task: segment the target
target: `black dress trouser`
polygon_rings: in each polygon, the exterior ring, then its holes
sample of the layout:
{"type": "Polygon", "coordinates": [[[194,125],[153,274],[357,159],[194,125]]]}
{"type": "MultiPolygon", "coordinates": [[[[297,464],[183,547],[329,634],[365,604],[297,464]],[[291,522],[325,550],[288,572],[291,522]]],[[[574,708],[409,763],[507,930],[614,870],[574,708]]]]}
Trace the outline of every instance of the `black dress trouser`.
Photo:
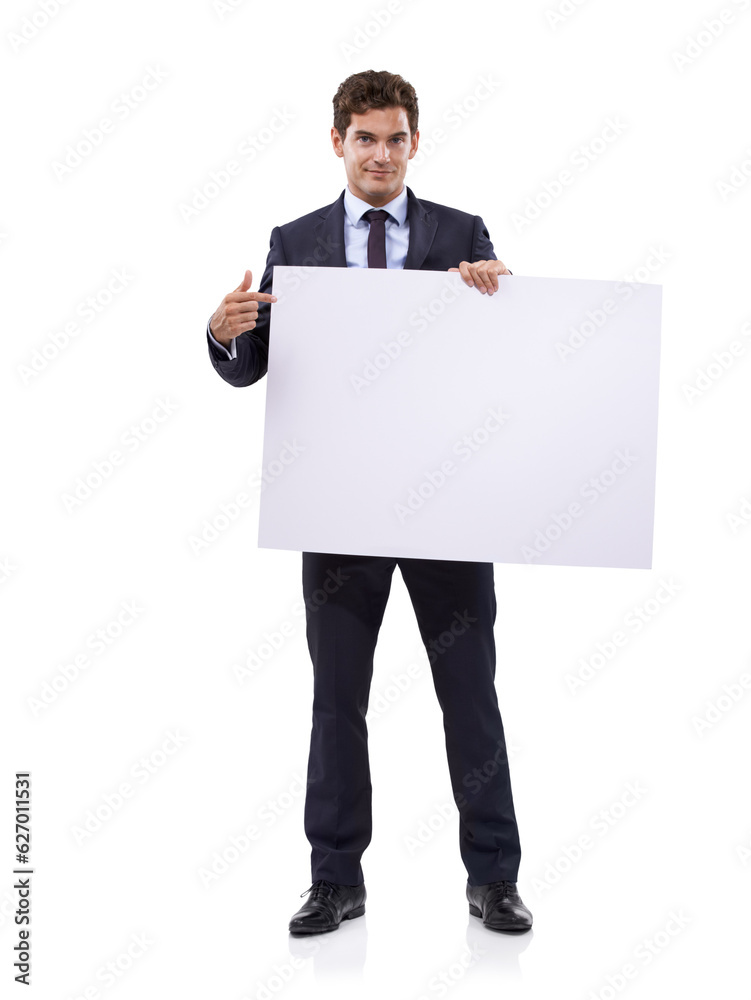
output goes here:
{"type": "Polygon", "coordinates": [[[410,597],[430,662],[436,694],[442,710],[448,763],[454,799],[459,811],[459,847],[471,886],[502,880],[516,881],[521,853],[512,795],[504,732],[495,689],[495,646],[493,627],[497,611],[492,563],[303,552],[302,574],[308,644],[314,671],[313,713],[304,818],[306,836],[311,845],[311,877],[354,886],[365,881],[360,861],[372,835],[371,790],[366,721],[375,648],[397,562],[410,597]]]}

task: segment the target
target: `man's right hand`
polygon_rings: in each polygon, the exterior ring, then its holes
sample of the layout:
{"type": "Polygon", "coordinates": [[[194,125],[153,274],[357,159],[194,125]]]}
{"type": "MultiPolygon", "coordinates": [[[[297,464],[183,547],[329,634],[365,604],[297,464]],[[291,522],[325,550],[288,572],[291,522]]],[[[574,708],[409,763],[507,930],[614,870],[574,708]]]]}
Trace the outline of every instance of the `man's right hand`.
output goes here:
{"type": "Polygon", "coordinates": [[[277,302],[277,297],[271,294],[249,291],[252,281],[252,271],[246,270],[243,281],[236,289],[225,296],[210,320],[209,327],[212,335],[219,343],[228,348],[231,341],[240,334],[255,328],[258,314],[258,302],[277,302]]]}

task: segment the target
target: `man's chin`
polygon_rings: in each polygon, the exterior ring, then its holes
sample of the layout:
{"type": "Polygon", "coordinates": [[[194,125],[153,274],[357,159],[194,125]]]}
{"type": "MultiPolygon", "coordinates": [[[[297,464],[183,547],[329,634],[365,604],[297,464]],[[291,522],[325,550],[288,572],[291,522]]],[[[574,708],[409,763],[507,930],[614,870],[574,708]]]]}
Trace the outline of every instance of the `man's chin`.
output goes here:
{"type": "Polygon", "coordinates": [[[389,174],[379,177],[370,173],[365,176],[360,186],[368,195],[375,196],[382,196],[394,194],[399,190],[401,183],[395,174],[389,174]]]}

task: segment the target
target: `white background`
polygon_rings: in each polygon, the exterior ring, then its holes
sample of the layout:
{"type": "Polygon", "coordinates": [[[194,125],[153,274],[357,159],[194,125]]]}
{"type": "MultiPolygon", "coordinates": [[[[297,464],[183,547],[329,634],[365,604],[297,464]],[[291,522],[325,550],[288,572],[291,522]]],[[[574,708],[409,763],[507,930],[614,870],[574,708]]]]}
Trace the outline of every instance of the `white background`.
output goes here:
{"type": "Polygon", "coordinates": [[[384,28],[369,23],[386,2],[264,5],[245,0],[223,15],[209,1],[112,3],[72,0],[47,19],[33,1],[3,5],[2,309],[3,509],[1,545],[3,643],[0,981],[13,989],[13,773],[21,768],[33,774],[33,997],[195,997],[488,995],[499,987],[512,997],[662,997],[669,991],[740,996],[748,934],[751,834],[747,771],[749,690],[735,703],[722,689],[749,674],[748,565],[751,525],[727,517],[751,509],[748,458],[749,186],[741,170],[734,195],[718,189],[751,155],[746,105],[751,6],[706,1],[588,0],[552,25],[555,1],[474,5],[405,0],[384,28]],[[260,471],[265,385],[234,390],[212,371],[205,344],[205,320],[249,268],[261,279],[271,228],[333,201],[344,187],[343,166],[330,149],[331,100],[342,78],[365,67],[400,72],[418,89],[423,142],[442,126],[448,139],[406,174],[416,195],[483,215],[499,257],[519,275],[653,280],[665,286],[654,571],[496,566],[498,690],[508,741],[523,853],[518,888],[536,917],[533,931],[520,937],[488,932],[468,912],[451,802],[440,712],[406,591],[397,572],[376,656],[370,719],[375,836],[362,862],[369,894],[366,916],[307,943],[288,938],[287,924],[310,880],[302,794],[309,741],[312,677],[300,613],[300,554],[257,549],[257,502],[197,553],[190,544],[260,471]],[[574,695],[567,681],[641,607],[655,611],[574,695]],[[62,497],[116,448],[125,458],[75,510],[66,510],[62,497]],[[109,114],[115,129],[63,178],[52,167],[109,114]],[[241,172],[188,222],[180,211],[232,159],[242,160],[241,172]],[[684,389],[735,340],[745,352],[691,401],[684,389]],[[514,223],[564,168],[575,178],[529,225],[514,223]],[[200,878],[254,824],[262,835],[207,887],[200,878]],[[281,112],[289,121],[249,162],[237,150],[281,112]],[[82,824],[126,783],[131,793],[90,835],[75,837],[82,824]],[[594,148],[609,118],[622,130],[583,170],[572,166],[581,146],[594,148]],[[120,614],[128,625],[96,656],[86,641],[120,614]],[[81,332],[55,353],[51,339],[76,319],[81,332]],[[700,736],[695,723],[719,698],[724,709],[700,736]],[[88,651],[90,663],[67,683],[60,670],[88,651]],[[51,358],[35,376],[21,375],[45,344],[51,358]],[[132,277],[104,305],[113,268],[132,277]],[[145,97],[122,119],[113,110],[128,93],[145,97]],[[86,323],[78,306],[97,294],[102,310],[86,323]],[[563,852],[586,834],[592,843],[574,863],[563,852]],[[54,681],[62,690],[36,714],[32,705],[54,681]],[[12,42],[34,15],[39,26],[25,45],[12,42]],[[147,94],[138,84],[155,69],[166,76],[147,94]],[[620,805],[630,781],[644,790],[632,806],[620,805]],[[662,929],[682,910],[685,927],[672,936],[662,929]],[[235,668],[255,656],[261,666],[239,679],[235,668]],[[172,411],[160,424],[149,422],[161,399],[172,411]],[[146,439],[128,451],[129,427],[141,427],[146,439]],[[483,100],[472,95],[489,77],[495,90],[483,100]],[[117,978],[105,981],[99,971],[119,960],[117,978]],[[699,36],[695,58],[675,62],[699,36]],[[598,833],[602,809],[614,822],[598,833]],[[629,962],[635,978],[617,979],[629,962]]]}

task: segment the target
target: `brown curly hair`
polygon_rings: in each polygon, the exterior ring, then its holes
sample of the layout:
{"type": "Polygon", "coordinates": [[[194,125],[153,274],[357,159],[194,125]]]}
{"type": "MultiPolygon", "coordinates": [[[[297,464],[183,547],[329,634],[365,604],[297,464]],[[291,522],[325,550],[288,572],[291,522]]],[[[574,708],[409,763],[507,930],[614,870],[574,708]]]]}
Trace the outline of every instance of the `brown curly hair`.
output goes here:
{"type": "Polygon", "coordinates": [[[353,114],[362,114],[373,108],[403,107],[407,114],[411,137],[418,129],[418,105],[416,93],[413,87],[399,75],[384,71],[367,70],[351,75],[341,83],[333,99],[334,117],[333,123],[343,142],[353,114]]]}

